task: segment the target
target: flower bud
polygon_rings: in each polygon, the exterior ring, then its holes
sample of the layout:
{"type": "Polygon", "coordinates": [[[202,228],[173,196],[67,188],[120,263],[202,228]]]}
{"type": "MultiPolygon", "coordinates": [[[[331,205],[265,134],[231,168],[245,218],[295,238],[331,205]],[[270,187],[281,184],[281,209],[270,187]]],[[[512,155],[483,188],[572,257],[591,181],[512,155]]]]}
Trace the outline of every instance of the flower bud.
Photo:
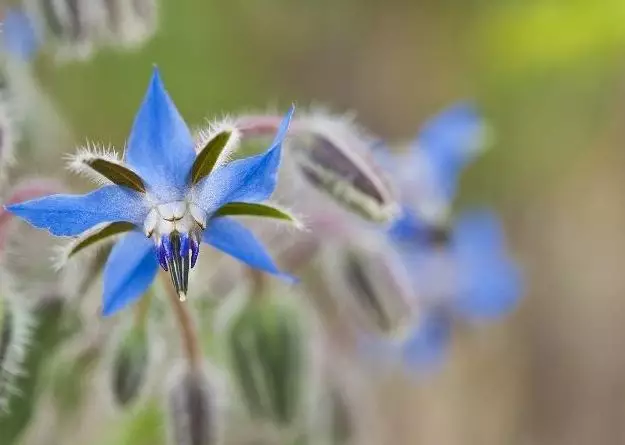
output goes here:
{"type": "Polygon", "coordinates": [[[215,389],[204,371],[185,367],[180,370],[176,370],[172,376],[167,400],[169,413],[168,417],[170,432],[170,444],[175,445],[214,445],[220,443],[220,420],[217,403],[215,403],[215,389]]]}
{"type": "Polygon", "coordinates": [[[1,179],[6,168],[13,160],[13,155],[16,142],[16,133],[14,130],[14,124],[10,116],[9,106],[4,99],[0,98],[0,179],[1,179]]]}
{"type": "Polygon", "coordinates": [[[358,243],[348,243],[343,246],[324,246],[319,260],[328,290],[333,293],[345,317],[354,321],[366,332],[393,338],[404,335],[414,321],[415,311],[414,297],[407,271],[391,247],[380,237],[372,235],[368,239],[365,233],[358,243]]]}
{"type": "MultiPolygon", "coordinates": [[[[398,214],[399,206],[396,194],[372,156],[373,140],[354,124],[351,119],[341,116],[333,116],[323,112],[315,112],[294,119],[285,147],[285,161],[287,166],[294,166],[308,185],[313,187],[347,210],[361,216],[366,220],[378,223],[391,221],[398,214]]],[[[277,125],[280,119],[267,115],[241,116],[237,122],[245,138],[262,135],[277,125]]]]}
{"type": "Polygon", "coordinates": [[[10,411],[14,396],[21,390],[16,386],[18,378],[23,372],[23,368],[31,338],[33,326],[33,320],[30,312],[20,308],[11,301],[0,296],[0,368],[0,411],[10,411]]]}
{"type": "Polygon", "coordinates": [[[62,417],[70,418],[79,412],[87,396],[89,388],[88,381],[100,359],[102,349],[100,344],[91,339],[79,338],[79,344],[71,344],[52,360],[49,377],[51,393],[55,403],[55,408],[62,417]]]}
{"type": "Polygon", "coordinates": [[[136,47],[144,42],[152,36],[156,28],[157,16],[157,6],[155,0],[101,0],[107,37],[110,43],[131,48],[136,47]]]}
{"type": "Polygon", "coordinates": [[[11,331],[9,339],[9,345],[4,358],[5,365],[0,378],[0,400],[5,407],[6,415],[0,415],[0,429],[4,443],[13,443],[27,425],[34,412],[37,400],[37,390],[44,365],[61,337],[61,317],[64,306],[61,299],[49,297],[44,301],[39,302],[31,311],[25,312],[21,307],[13,306],[11,331]],[[31,345],[27,349],[24,345],[31,345]],[[15,359],[10,360],[13,355],[15,359]]]}
{"type": "Polygon", "coordinates": [[[134,326],[123,333],[115,350],[111,372],[111,383],[114,399],[117,404],[122,407],[126,406],[135,401],[145,384],[150,360],[150,347],[147,333],[144,327],[134,326]]]}
{"type": "Polygon", "coordinates": [[[32,17],[42,37],[42,41],[47,43],[52,41],[61,59],[86,59],[91,55],[95,36],[98,15],[97,10],[97,2],[81,0],[28,0],[25,6],[32,17]]]}
{"type": "Polygon", "coordinates": [[[245,302],[236,314],[232,317],[227,335],[227,350],[229,355],[232,374],[242,401],[252,417],[259,420],[271,422],[280,427],[291,426],[300,416],[304,378],[304,347],[301,321],[294,309],[276,299],[261,296],[245,302]]]}

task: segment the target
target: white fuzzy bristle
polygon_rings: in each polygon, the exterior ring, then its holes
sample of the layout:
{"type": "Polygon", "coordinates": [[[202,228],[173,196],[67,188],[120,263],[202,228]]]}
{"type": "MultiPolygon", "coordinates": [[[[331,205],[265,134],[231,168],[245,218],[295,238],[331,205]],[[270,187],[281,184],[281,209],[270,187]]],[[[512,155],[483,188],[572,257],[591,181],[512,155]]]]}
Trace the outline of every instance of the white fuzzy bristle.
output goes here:
{"type": "Polygon", "coordinates": [[[67,168],[71,171],[92,181],[98,186],[113,184],[110,180],[91,168],[87,163],[97,159],[102,159],[115,164],[122,166],[124,165],[117,151],[112,147],[105,147],[95,144],[87,142],[87,144],[74,154],[70,154],[66,156],[67,162],[67,168]]]}
{"type": "Polygon", "coordinates": [[[208,127],[198,130],[195,137],[196,143],[195,150],[197,154],[203,149],[210,140],[220,133],[225,132],[229,132],[231,135],[225,147],[217,160],[216,167],[228,162],[233,154],[239,146],[241,138],[241,132],[230,117],[224,117],[223,119],[214,121],[209,123],[208,127]]]}

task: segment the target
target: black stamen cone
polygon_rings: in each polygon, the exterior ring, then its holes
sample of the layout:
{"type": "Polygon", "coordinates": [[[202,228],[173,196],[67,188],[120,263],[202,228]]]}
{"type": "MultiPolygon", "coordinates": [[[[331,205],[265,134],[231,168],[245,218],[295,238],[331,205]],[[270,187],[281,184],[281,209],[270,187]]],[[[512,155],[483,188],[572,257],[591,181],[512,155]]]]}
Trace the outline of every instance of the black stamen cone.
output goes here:
{"type": "Polygon", "coordinates": [[[174,287],[176,291],[179,295],[181,300],[185,300],[188,289],[188,284],[190,265],[190,249],[185,249],[187,250],[181,253],[181,246],[182,242],[181,235],[177,232],[173,232],[169,237],[171,249],[166,256],[167,264],[174,287]]]}

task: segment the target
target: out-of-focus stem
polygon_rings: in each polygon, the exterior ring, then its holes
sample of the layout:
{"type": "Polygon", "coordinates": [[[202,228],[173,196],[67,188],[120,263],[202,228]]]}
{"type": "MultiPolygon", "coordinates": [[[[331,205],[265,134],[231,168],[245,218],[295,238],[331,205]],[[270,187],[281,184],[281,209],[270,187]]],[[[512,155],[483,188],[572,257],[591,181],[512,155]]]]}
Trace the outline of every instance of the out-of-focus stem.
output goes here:
{"type": "Polygon", "coordinates": [[[143,328],[147,319],[147,316],[152,299],[153,293],[150,289],[138,302],[135,307],[135,325],[138,327],[143,328]]]}
{"type": "Polygon", "coordinates": [[[163,273],[159,274],[165,286],[165,288],[169,299],[173,307],[177,320],[184,349],[190,368],[197,370],[201,369],[202,355],[198,333],[191,315],[189,311],[188,303],[181,301],[178,294],[172,286],[169,280],[169,276],[163,273]]]}
{"type": "Polygon", "coordinates": [[[262,297],[264,293],[266,286],[266,278],[265,274],[261,271],[257,269],[248,267],[247,270],[247,275],[250,281],[254,295],[262,297]]]}

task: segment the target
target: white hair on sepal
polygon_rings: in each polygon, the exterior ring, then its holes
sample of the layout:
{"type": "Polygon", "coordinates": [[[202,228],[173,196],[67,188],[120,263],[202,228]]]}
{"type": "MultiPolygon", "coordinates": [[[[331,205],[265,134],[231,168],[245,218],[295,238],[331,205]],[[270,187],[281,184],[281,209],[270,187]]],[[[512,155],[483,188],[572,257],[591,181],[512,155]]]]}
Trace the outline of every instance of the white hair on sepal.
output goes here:
{"type": "Polygon", "coordinates": [[[76,253],[75,256],[71,256],[71,252],[81,243],[101,230],[111,223],[101,223],[86,231],[77,237],[73,237],[66,242],[62,244],[54,246],[51,259],[55,271],[59,271],[63,269],[69,269],[77,272],[81,268],[85,258],[90,259],[94,257],[103,249],[107,246],[114,243],[122,236],[129,232],[124,232],[106,237],[97,241],[76,253]],[[82,261],[75,261],[79,256],[82,261]]]}
{"type": "Polygon", "coordinates": [[[333,112],[326,106],[319,104],[312,104],[308,109],[301,112],[296,118],[295,126],[297,131],[311,132],[322,136],[339,146],[343,146],[343,144],[349,144],[349,149],[354,151],[360,155],[371,156],[371,149],[379,138],[375,137],[372,133],[357,121],[357,111],[349,110],[339,114],[333,112]]]}
{"type": "Polygon", "coordinates": [[[222,132],[230,132],[230,137],[220,155],[215,166],[216,167],[224,164],[230,161],[234,152],[238,149],[242,137],[241,132],[232,118],[228,116],[224,116],[223,118],[209,122],[207,127],[197,130],[195,136],[195,151],[199,154],[209,141],[222,132]]]}
{"type": "Polygon", "coordinates": [[[119,239],[123,234],[110,236],[91,245],[86,249],[81,251],[74,256],[70,256],[71,251],[84,239],[80,238],[72,240],[62,245],[58,245],[53,248],[53,252],[51,259],[54,270],[58,272],[64,270],[69,273],[80,272],[83,266],[84,259],[92,259],[96,257],[98,253],[106,247],[119,239]]]}
{"type": "Polygon", "coordinates": [[[86,145],[80,148],[76,153],[66,155],[67,163],[67,168],[72,172],[88,179],[100,186],[113,184],[114,183],[89,166],[89,162],[98,159],[102,159],[106,161],[123,167],[129,169],[122,160],[119,154],[112,145],[106,147],[87,141],[86,145]]]}
{"type": "Polygon", "coordinates": [[[291,230],[309,232],[312,230],[306,222],[307,214],[293,210],[291,207],[274,202],[264,202],[264,204],[275,208],[291,216],[294,220],[290,221],[267,217],[254,217],[257,219],[263,221],[268,221],[276,223],[276,225],[282,228],[286,225],[291,230]]]}

